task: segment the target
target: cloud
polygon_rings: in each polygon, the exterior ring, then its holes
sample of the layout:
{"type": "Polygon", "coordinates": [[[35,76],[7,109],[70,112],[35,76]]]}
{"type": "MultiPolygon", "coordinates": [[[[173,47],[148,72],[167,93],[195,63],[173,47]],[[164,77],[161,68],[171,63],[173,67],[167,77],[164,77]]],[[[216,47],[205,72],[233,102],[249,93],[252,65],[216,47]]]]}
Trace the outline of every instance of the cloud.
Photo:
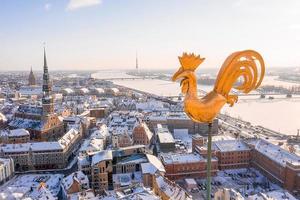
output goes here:
{"type": "Polygon", "coordinates": [[[50,3],[46,3],[44,6],[44,8],[47,12],[48,11],[51,9],[52,5],[50,3]]]}
{"type": "Polygon", "coordinates": [[[245,3],[244,0],[237,0],[233,2],[232,7],[236,8],[240,7],[245,3]]]}
{"type": "Polygon", "coordinates": [[[66,10],[74,10],[79,9],[85,7],[89,7],[98,5],[102,3],[102,0],[69,0],[69,2],[67,6],[66,10]]]}
{"type": "Polygon", "coordinates": [[[289,29],[294,30],[300,30],[300,24],[290,24],[289,27],[289,29]]]}

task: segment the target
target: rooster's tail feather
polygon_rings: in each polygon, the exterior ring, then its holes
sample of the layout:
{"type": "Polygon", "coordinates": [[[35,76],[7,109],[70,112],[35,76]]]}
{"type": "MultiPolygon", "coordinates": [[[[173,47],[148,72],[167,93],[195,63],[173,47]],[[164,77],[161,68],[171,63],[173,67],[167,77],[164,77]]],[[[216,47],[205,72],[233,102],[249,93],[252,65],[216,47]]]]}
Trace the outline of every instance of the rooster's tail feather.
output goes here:
{"type": "Polygon", "coordinates": [[[250,91],[255,89],[259,87],[263,79],[265,71],[265,67],[263,58],[258,52],[251,50],[246,50],[244,51],[240,51],[232,54],[226,59],[221,68],[217,77],[214,89],[214,91],[226,97],[229,95],[231,89],[234,88],[245,93],[249,93],[250,91]],[[239,85],[235,86],[235,84],[239,78],[239,77],[243,77],[243,83],[239,85]],[[260,69],[258,72],[258,64],[260,69]]]}

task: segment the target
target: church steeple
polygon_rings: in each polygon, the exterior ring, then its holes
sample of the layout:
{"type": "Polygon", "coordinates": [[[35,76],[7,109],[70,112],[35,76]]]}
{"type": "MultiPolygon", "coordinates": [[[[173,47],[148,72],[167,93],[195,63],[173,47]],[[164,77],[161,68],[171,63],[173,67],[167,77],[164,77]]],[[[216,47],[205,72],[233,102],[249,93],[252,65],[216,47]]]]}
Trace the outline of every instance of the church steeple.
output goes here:
{"type": "Polygon", "coordinates": [[[48,69],[47,62],[46,54],[45,45],[44,48],[44,73],[48,73],[48,69]]]}
{"type": "Polygon", "coordinates": [[[52,114],[54,112],[54,108],[52,94],[52,86],[50,82],[50,80],[47,63],[46,53],[45,46],[44,47],[44,58],[43,75],[43,96],[42,100],[43,108],[43,114],[46,115],[52,114]]]}
{"type": "Polygon", "coordinates": [[[43,88],[44,96],[48,96],[50,95],[52,90],[50,80],[48,69],[47,62],[46,54],[45,45],[44,48],[44,59],[43,74],[43,88]]]}
{"type": "Polygon", "coordinates": [[[36,85],[36,82],[35,77],[32,70],[32,66],[31,68],[28,80],[28,85],[31,86],[36,85]]]}

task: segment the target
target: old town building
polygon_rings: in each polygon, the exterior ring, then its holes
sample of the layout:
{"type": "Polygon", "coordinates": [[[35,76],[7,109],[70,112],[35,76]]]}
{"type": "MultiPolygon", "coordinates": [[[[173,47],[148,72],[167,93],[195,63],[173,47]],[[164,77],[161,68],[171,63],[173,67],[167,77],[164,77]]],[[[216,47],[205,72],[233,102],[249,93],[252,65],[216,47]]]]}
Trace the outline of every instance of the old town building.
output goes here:
{"type": "Polygon", "coordinates": [[[82,192],[83,193],[89,190],[89,181],[87,176],[80,171],[76,171],[63,179],[61,185],[62,191],[62,195],[63,199],[71,199],[72,195],[78,193],[82,192]]]}
{"type": "Polygon", "coordinates": [[[192,200],[192,197],[182,188],[177,184],[176,183],[171,181],[167,178],[159,174],[155,174],[155,176],[153,176],[153,187],[152,187],[155,194],[156,194],[163,200],[177,199],[178,200],[192,200]]]}
{"type": "Polygon", "coordinates": [[[92,155],[91,166],[91,185],[94,190],[96,194],[100,194],[109,189],[109,185],[112,181],[112,159],[113,159],[112,155],[112,151],[108,150],[106,150],[98,153],[93,156],[92,155]]]}
{"type": "Polygon", "coordinates": [[[30,135],[28,131],[24,129],[14,129],[12,130],[6,130],[0,131],[0,142],[6,144],[26,143],[29,142],[30,138],[30,135]]]}
{"type": "Polygon", "coordinates": [[[76,130],[71,129],[61,138],[57,141],[49,142],[35,142],[29,143],[11,144],[7,144],[0,147],[0,157],[12,158],[14,161],[16,171],[22,171],[38,169],[59,169],[64,168],[68,165],[69,160],[73,154],[74,149],[78,148],[79,142],[82,137],[81,133],[76,130]]]}
{"type": "Polygon", "coordinates": [[[132,135],[134,145],[135,144],[149,145],[152,141],[153,137],[153,133],[149,130],[148,126],[143,122],[141,123],[140,123],[134,127],[132,135]]]}

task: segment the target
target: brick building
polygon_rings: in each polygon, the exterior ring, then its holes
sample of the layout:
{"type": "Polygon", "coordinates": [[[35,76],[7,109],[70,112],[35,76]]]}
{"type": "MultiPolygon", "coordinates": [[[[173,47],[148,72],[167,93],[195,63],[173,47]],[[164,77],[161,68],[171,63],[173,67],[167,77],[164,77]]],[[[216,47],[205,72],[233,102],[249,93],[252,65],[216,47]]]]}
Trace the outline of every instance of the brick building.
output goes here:
{"type": "Polygon", "coordinates": [[[112,135],[112,146],[115,148],[119,148],[126,147],[134,145],[133,144],[132,138],[130,136],[127,132],[122,130],[123,131],[113,132],[112,135]]]}
{"type": "Polygon", "coordinates": [[[261,140],[253,140],[247,142],[252,150],[251,163],[252,166],[258,169],[265,175],[270,179],[276,182],[282,186],[286,189],[293,193],[300,193],[300,157],[285,150],[279,147],[264,140],[260,139],[261,140]]]}
{"type": "Polygon", "coordinates": [[[109,189],[109,183],[112,183],[112,158],[113,160],[112,151],[110,150],[106,150],[97,153],[91,156],[79,160],[79,169],[83,171],[88,177],[90,181],[92,189],[93,189],[96,194],[102,194],[104,191],[109,189]]]}
{"type": "Polygon", "coordinates": [[[89,188],[89,181],[87,176],[80,171],[76,172],[75,172],[64,178],[61,183],[62,193],[62,198],[65,199],[71,199],[72,194],[82,192],[86,192],[89,188]]]}
{"type": "Polygon", "coordinates": [[[217,158],[218,158],[218,165],[220,170],[228,169],[241,168],[245,168],[249,167],[250,163],[251,155],[251,151],[249,147],[242,141],[238,140],[224,140],[222,141],[217,141],[213,143],[217,158]]]}
{"type": "MultiPolygon", "coordinates": [[[[187,153],[183,154],[175,153],[170,153],[168,154],[161,154],[161,159],[166,171],[165,177],[166,176],[167,177],[171,180],[176,180],[186,178],[205,178],[206,176],[206,167],[207,159],[202,156],[196,153],[187,153]]],[[[216,158],[212,158],[211,176],[215,176],[218,170],[218,162],[216,158]]]]}
{"type": "MultiPolygon", "coordinates": [[[[260,139],[252,139],[244,141],[238,140],[222,140],[213,142],[212,150],[212,154],[217,156],[218,163],[218,167],[220,170],[229,169],[253,167],[259,170],[271,180],[277,183],[286,189],[293,193],[300,193],[300,157],[285,150],[267,141],[260,139]]],[[[195,135],[192,138],[193,151],[202,154],[200,155],[206,157],[206,145],[205,140],[203,137],[195,135]]]]}
{"type": "Polygon", "coordinates": [[[104,108],[92,108],[94,109],[90,109],[90,117],[95,117],[97,119],[106,117],[108,113],[108,109],[104,108]]]}
{"type": "Polygon", "coordinates": [[[147,125],[143,122],[141,123],[140,123],[134,127],[132,135],[134,145],[135,144],[147,145],[151,144],[153,138],[153,134],[149,129],[147,125]]]}

